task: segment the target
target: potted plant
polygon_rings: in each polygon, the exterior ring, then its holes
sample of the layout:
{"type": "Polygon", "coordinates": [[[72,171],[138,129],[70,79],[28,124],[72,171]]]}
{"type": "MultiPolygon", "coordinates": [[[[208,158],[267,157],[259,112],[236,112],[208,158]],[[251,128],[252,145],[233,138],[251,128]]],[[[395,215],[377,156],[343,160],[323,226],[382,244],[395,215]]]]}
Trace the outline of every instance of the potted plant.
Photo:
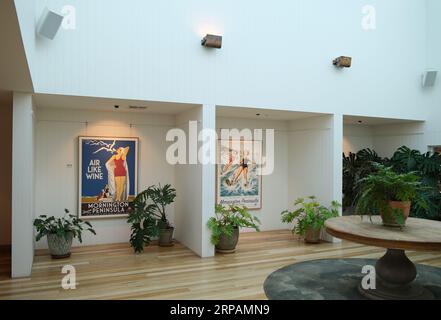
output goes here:
{"type": "Polygon", "coordinates": [[[69,215],[69,210],[65,208],[65,216],[61,218],[55,218],[54,216],[48,217],[46,215],[42,215],[33,222],[37,230],[36,241],[38,241],[45,236],[47,236],[47,240],[50,253],[53,258],[58,259],[70,257],[73,238],[77,238],[82,244],[82,233],[84,230],[89,231],[95,235],[97,234],[89,222],[84,221],[73,215],[69,215]]]}
{"type": "Polygon", "coordinates": [[[332,202],[330,207],[328,208],[319,203],[314,196],[306,198],[298,198],[293,205],[298,208],[293,211],[286,210],[281,213],[282,217],[282,222],[287,223],[296,222],[292,232],[304,238],[305,243],[320,243],[320,234],[326,220],[335,217],[339,216],[339,209],[341,206],[338,202],[334,201],[332,202]]]}
{"type": "Polygon", "coordinates": [[[401,173],[396,173],[392,168],[377,164],[377,171],[364,178],[359,181],[359,192],[356,199],[356,212],[361,215],[367,215],[371,216],[380,214],[384,225],[394,227],[400,227],[404,226],[410,212],[412,201],[415,201],[420,207],[428,207],[424,199],[418,196],[419,192],[424,188],[420,181],[420,177],[414,172],[401,173]]]}
{"type": "Polygon", "coordinates": [[[157,221],[153,212],[153,204],[149,203],[149,191],[147,189],[137,195],[132,204],[129,213],[127,221],[131,226],[130,244],[134,249],[136,253],[143,252],[145,246],[149,245],[153,238],[158,236],[159,232],[157,224],[157,221]]]}
{"type": "Polygon", "coordinates": [[[173,245],[173,233],[174,229],[168,220],[166,214],[166,206],[174,202],[176,195],[176,190],[168,184],[163,187],[160,184],[158,187],[152,186],[137,195],[133,202],[131,210],[129,214],[127,222],[131,224],[131,235],[130,242],[136,253],[143,252],[145,246],[149,244],[154,237],[159,237],[159,246],[169,246],[173,245]]]}
{"type": "Polygon", "coordinates": [[[239,237],[239,228],[244,227],[253,229],[260,232],[259,226],[260,222],[258,218],[251,215],[245,207],[230,205],[227,209],[221,205],[215,205],[215,217],[211,217],[208,221],[207,226],[212,231],[211,241],[215,246],[217,252],[224,253],[234,253],[237,245],[239,237]]]}
{"type": "Polygon", "coordinates": [[[153,213],[158,220],[159,236],[159,246],[173,246],[173,238],[174,228],[169,221],[166,214],[166,207],[174,202],[176,197],[176,191],[169,183],[162,187],[159,183],[159,186],[152,186],[147,189],[147,196],[151,199],[152,203],[151,209],[153,213]]]}

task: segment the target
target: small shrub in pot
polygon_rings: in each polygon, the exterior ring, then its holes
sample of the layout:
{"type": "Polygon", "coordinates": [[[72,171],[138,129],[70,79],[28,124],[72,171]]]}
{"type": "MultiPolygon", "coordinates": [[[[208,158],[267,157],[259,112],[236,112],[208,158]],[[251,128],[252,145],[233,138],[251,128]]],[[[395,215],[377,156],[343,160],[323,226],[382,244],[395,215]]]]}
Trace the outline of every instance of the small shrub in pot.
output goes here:
{"type": "Polygon", "coordinates": [[[295,210],[293,211],[286,210],[281,213],[282,217],[282,222],[287,223],[296,222],[292,232],[304,238],[304,241],[308,243],[316,243],[320,242],[320,234],[326,220],[339,216],[339,208],[342,206],[334,200],[329,208],[322,205],[318,202],[314,196],[306,198],[299,198],[294,202],[295,210]]]}
{"type": "Polygon", "coordinates": [[[56,259],[65,258],[69,257],[71,254],[71,248],[73,239],[76,238],[82,243],[82,231],[88,231],[96,235],[95,231],[90,223],[70,214],[68,209],[65,209],[65,216],[60,218],[56,218],[53,216],[49,217],[46,215],[42,215],[33,221],[37,231],[36,240],[37,241],[41,240],[44,236],[47,236],[48,245],[51,256],[56,259]]]}
{"type": "Polygon", "coordinates": [[[215,246],[217,252],[226,253],[233,253],[237,245],[239,238],[239,232],[241,227],[247,228],[251,228],[257,231],[260,231],[259,227],[260,223],[259,219],[248,212],[247,208],[232,205],[226,208],[221,205],[215,205],[215,217],[211,217],[207,223],[208,228],[212,231],[211,241],[215,246]]]}
{"type": "Polygon", "coordinates": [[[359,183],[359,191],[356,198],[356,210],[357,214],[370,216],[375,215],[381,215],[384,226],[399,227],[404,226],[409,214],[412,202],[418,203],[418,207],[427,208],[427,204],[424,198],[420,197],[421,192],[426,188],[422,186],[421,180],[416,172],[400,173],[396,173],[392,168],[376,164],[377,171],[360,180],[359,183]]]}

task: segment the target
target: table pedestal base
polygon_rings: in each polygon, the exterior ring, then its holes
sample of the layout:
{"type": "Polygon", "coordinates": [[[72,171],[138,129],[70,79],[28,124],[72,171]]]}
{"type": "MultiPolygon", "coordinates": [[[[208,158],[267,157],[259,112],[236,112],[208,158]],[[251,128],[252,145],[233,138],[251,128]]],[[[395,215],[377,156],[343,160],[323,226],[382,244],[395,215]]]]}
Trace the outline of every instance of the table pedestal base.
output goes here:
{"type": "Polygon", "coordinates": [[[434,299],[433,293],[414,282],[417,274],[416,268],[412,261],[406,256],[404,250],[388,249],[385,255],[377,261],[375,268],[376,270],[376,289],[364,289],[360,283],[358,288],[360,293],[364,296],[370,299],[383,300],[421,300],[434,299]]]}

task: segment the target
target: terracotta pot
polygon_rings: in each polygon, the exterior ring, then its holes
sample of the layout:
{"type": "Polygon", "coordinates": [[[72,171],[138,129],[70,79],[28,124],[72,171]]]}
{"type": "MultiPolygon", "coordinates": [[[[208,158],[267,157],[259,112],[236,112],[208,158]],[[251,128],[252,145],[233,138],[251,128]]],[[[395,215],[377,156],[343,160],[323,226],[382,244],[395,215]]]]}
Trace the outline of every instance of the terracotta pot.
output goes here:
{"type": "Polygon", "coordinates": [[[320,241],[320,237],[321,231],[320,229],[318,230],[311,228],[309,228],[306,232],[304,237],[304,241],[307,243],[319,243],[320,241]]]}
{"type": "Polygon", "coordinates": [[[47,237],[47,241],[49,249],[50,255],[51,253],[52,258],[57,259],[67,258],[70,257],[71,253],[71,249],[73,238],[73,233],[69,232],[70,233],[67,233],[65,237],[61,235],[61,237],[56,234],[48,234],[47,237]]]}
{"type": "Polygon", "coordinates": [[[226,236],[228,235],[222,234],[220,237],[219,242],[215,247],[217,252],[224,253],[234,253],[238,242],[239,236],[239,228],[235,228],[231,237],[226,236]]]}
{"type": "Polygon", "coordinates": [[[411,207],[411,201],[399,202],[401,201],[390,201],[389,203],[389,207],[390,209],[385,212],[381,212],[382,221],[384,226],[395,227],[399,227],[403,226],[397,223],[395,218],[392,214],[391,211],[395,209],[397,209],[401,211],[404,217],[404,224],[405,222],[409,216],[411,207]]]}
{"type": "Polygon", "coordinates": [[[159,239],[158,244],[159,242],[159,246],[168,247],[169,247],[174,245],[173,240],[174,227],[168,227],[170,228],[162,229],[160,230],[159,239]]]}

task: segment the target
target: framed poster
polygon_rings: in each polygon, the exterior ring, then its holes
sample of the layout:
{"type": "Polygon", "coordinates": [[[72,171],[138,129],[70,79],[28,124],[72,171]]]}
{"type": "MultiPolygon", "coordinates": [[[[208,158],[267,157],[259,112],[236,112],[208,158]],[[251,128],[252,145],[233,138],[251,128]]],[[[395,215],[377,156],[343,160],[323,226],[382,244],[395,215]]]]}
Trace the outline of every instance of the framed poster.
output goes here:
{"type": "Polygon", "coordinates": [[[262,141],[240,140],[241,141],[223,140],[219,140],[218,148],[217,183],[217,203],[224,206],[235,205],[243,206],[249,209],[261,209],[262,179],[259,166],[262,162],[262,141]]]}
{"type": "Polygon", "coordinates": [[[100,218],[123,217],[127,216],[130,206],[137,194],[138,139],[134,138],[94,137],[79,137],[79,218],[100,218]]]}

